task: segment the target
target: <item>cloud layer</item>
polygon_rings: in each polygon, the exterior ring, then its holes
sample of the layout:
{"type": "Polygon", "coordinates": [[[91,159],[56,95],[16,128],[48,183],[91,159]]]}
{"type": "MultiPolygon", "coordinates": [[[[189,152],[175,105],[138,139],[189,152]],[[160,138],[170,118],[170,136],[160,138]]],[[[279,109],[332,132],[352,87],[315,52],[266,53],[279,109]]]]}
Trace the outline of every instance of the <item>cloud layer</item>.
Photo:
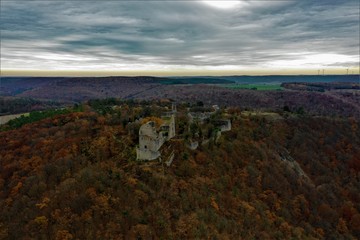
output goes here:
{"type": "Polygon", "coordinates": [[[99,2],[91,1],[1,1],[1,69],[34,70],[142,70],[146,69],[167,70],[234,70],[270,68],[282,69],[355,68],[359,66],[359,1],[308,1],[241,1],[233,6],[220,8],[201,1],[106,1],[99,2]]]}

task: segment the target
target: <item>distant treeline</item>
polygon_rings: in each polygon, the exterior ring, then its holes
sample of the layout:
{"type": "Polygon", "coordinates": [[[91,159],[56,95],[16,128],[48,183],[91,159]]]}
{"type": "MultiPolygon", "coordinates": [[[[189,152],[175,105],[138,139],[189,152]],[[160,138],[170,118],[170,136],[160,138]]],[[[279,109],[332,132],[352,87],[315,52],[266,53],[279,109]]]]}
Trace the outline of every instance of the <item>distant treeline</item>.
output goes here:
{"type": "Polygon", "coordinates": [[[233,81],[220,78],[168,78],[170,79],[166,79],[159,81],[162,84],[172,85],[175,84],[227,84],[236,83],[233,81]]]}
{"type": "Polygon", "coordinates": [[[60,102],[30,98],[8,97],[0,97],[0,115],[5,115],[21,113],[33,111],[38,111],[47,109],[52,108],[56,108],[65,107],[64,103],[60,102]]]}

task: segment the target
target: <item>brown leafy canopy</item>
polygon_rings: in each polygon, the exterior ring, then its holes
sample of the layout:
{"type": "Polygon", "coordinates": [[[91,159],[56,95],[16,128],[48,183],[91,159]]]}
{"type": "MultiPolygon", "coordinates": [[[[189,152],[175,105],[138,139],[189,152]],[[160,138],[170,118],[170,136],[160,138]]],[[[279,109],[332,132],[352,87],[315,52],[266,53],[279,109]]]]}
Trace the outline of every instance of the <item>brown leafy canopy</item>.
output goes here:
{"type": "Polygon", "coordinates": [[[181,239],[205,238],[246,239],[253,238],[264,239],[345,238],[354,239],[360,236],[360,210],[359,171],[360,141],[359,122],[354,119],[313,118],[309,117],[272,120],[261,116],[248,116],[235,109],[228,112],[233,120],[233,130],[225,134],[219,144],[211,142],[195,151],[188,150],[181,141],[177,145],[177,154],[172,166],[164,169],[159,163],[138,163],[134,161],[137,129],[133,124],[115,121],[114,114],[121,118],[134,120],[141,111],[141,106],[122,105],[118,112],[102,115],[90,111],[59,116],[23,126],[19,129],[0,133],[0,151],[1,157],[0,174],[0,237],[14,239],[39,238],[71,239],[150,238],[181,239]]]}

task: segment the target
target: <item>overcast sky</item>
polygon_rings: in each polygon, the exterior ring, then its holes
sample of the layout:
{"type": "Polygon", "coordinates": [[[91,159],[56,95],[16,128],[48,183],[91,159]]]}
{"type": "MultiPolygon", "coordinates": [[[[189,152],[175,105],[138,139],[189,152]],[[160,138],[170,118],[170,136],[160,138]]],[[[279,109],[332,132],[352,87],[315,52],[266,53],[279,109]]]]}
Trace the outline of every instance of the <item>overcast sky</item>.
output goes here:
{"type": "Polygon", "coordinates": [[[60,73],[66,71],[83,72],[100,71],[109,73],[120,72],[141,75],[151,71],[155,75],[219,74],[306,73],[316,73],[320,68],[330,72],[345,73],[347,68],[358,73],[359,65],[359,0],[343,0],[255,1],[94,1],[60,1],[1,1],[1,66],[2,74],[43,71],[54,71],[60,73]]]}

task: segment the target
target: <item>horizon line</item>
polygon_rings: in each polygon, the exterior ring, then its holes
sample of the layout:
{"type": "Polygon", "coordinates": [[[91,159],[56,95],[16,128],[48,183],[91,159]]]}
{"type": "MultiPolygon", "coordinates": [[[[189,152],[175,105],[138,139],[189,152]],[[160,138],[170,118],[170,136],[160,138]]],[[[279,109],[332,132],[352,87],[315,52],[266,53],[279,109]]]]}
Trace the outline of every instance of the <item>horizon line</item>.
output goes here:
{"type": "Polygon", "coordinates": [[[277,76],[284,76],[282,77],[291,76],[317,76],[321,77],[332,76],[360,76],[360,74],[358,73],[354,73],[352,74],[324,74],[326,75],[319,74],[321,75],[315,74],[271,74],[253,75],[249,74],[237,75],[177,75],[165,76],[143,75],[115,75],[93,76],[65,76],[61,75],[51,76],[41,76],[19,75],[1,75],[1,77],[12,78],[20,77],[29,78],[66,78],[91,78],[89,77],[96,78],[100,78],[121,77],[127,77],[131,78],[142,77],[165,78],[184,77],[256,77],[277,76]]]}
{"type": "Polygon", "coordinates": [[[156,70],[142,70],[138,71],[134,70],[60,70],[37,70],[39,69],[30,70],[0,69],[0,76],[3,77],[113,77],[117,76],[128,77],[146,77],[144,76],[153,77],[175,77],[198,76],[220,77],[221,76],[297,76],[304,75],[315,76],[338,75],[360,75],[360,68],[344,69],[337,69],[274,69],[234,70],[156,70]]]}

